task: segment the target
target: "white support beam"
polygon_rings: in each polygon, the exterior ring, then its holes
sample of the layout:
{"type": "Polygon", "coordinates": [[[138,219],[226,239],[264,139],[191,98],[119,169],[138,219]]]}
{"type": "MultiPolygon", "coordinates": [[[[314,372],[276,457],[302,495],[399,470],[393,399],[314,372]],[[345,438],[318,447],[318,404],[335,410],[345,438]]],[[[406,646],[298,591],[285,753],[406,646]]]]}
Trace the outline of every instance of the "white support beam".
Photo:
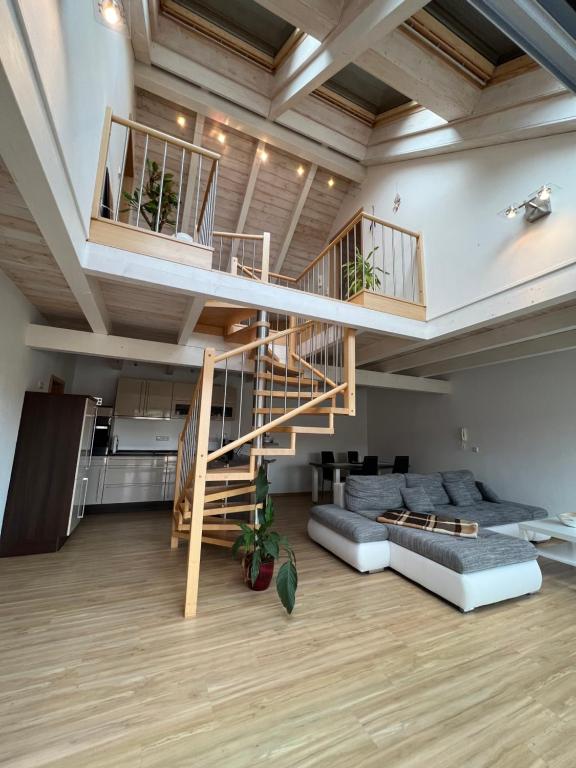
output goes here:
{"type": "MultiPolygon", "coordinates": [[[[30,324],[26,330],[25,343],[30,348],[47,351],[169,365],[172,366],[201,367],[203,363],[204,351],[206,347],[214,348],[218,354],[232,350],[236,345],[228,344],[220,337],[203,334],[196,334],[190,337],[188,345],[182,345],[110,335],[106,336],[92,333],[34,324],[30,324]]],[[[241,370],[241,359],[231,358],[228,366],[230,370],[241,370]]]]}
{"type": "Polygon", "coordinates": [[[190,345],[194,337],[193,332],[198,322],[206,302],[202,297],[196,296],[189,299],[184,321],[179,332],[178,341],[178,345],[190,345]]]}
{"type": "Polygon", "coordinates": [[[509,362],[526,358],[539,356],[576,349],[576,331],[572,330],[519,343],[486,351],[481,353],[463,356],[420,368],[414,369],[414,375],[421,376],[430,376],[445,375],[459,371],[509,362]]]}
{"type": "Polygon", "coordinates": [[[148,0],[133,0],[129,3],[130,25],[130,36],[135,58],[143,63],[150,64],[151,62],[150,54],[152,42],[151,22],[150,17],[148,0]]]}
{"type": "Polygon", "coordinates": [[[363,69],[444,119],[450,121],[470,115],[480,96],[481,89],[445,60],[435,49],[415,40],[412,33],[403,29],[397,29],[372,46],[372,49],[362,54],[356,63],[363,69]]]}
{"type": "MultiPolygon", "coordinates": [[[[288,57],[277,74],[274,93],[270,110],[270,118],[274,120],[280,115],[293,107],[302,99],[354,60],[379,40],[394,30],[409,17],[425,5],[426,0],[352,0],[345,5],[340,22],[321,45],[317,47],[307,61],[296,68],[288,57]]],[[[295,51],[291,56],[297,56],[299,51],[295,51]]]]}
{"type": "MultiPolygon", "coordinates": [[[[547,95],[539,102],[534,101],[506,108],[502,106],[499,111],[470,117],[453,123],[431,127],[427,126],[421,131],[415,130],[415,119],[426,120],[426,112],[413,116],[410,132],[394,131],[394,126],[384,126],[387,133],[392,134],[391,138],[384,138],[380,131],[377,143],[372,143],[368,148],[364,162],[368,166],[377,165],[477,148],[576,131],[576,97],[564,91],[551,96],[547,95]]],[[[488,95],[490,88],[483,93],[488,95]]]]}
{"type": "Polygon", "coordinates": [[[331,172],[359,183],[363,182],[366,177],[366,169],[358,162],[348,158],[337,152],[258,115],[252,111],[236,105],[179,77],[154,67],[149,67],[140,63],[135,64],[135,82],[136,86],[205,116],[216,121],[224,123],[237,130],[297,156],[310,163],[315,163],[331,172]]]}
{"type": "MultiPolygon", "coordinates": [[[[237,233],[243,233],[251,204],[257,180],[258,175],[262,161],[263,153],[265,150],[265,142],[260,140],[257,144],[254,154],[246,187],[244,196],[238,218],[235,231],[237,233]]],[[[239,248],[239,242],[237,239],[232,241],[228,265],[228,272],[233,261],[236,256],[239,248]]]]}
{"type": "MultiPolygon", "coordinates": [[[[570,31],[564,28],[545,8],[545,4],[534,0],[470,0],[471,4],[483,14],[521,48],[571,90],[576,93],[576,41],[570,31]]],[[[571,14],[571,8],[566,8],[567,12],[571,14]]]]}
{"type": "Polygon", "coordinates": [[[303,30],[321,41],[334,29],[339,20],[344,0],[256,0],[257,3],[281,18],[287,21],[295,27],[303,30]]]}
{"type": "Polygon", "coordinates": [[[0,28],[3,32],[0,53],[0,153],[6,165],[76,300],[93,330],[99,334],[107,334],[109,324],[105,308],[98,292],[94,291],[82,268],[79,259],[85,248],[86,232],[78,210],[74,193],[43,101],[36,80],[34,67],[29,58],[16,16],[10,3],[0,3],[0,28]]]}
{"type": "Polygon", "coordinates": [[[249,307],[258,307],[283,314],[302,315],[327,322],[334,322],[357,328],[365,328],[389,334],[419,339],[428,338],[428,330],[425,322],[392,315],[316,295],[303,303],[303,292],[273,284],[241,278],[226,273],[160,259],[88,242],[84,262],[85,268],[88,274],[122,283],[149,285],[184,295],[196,295],[249,307]]]}
{"type": "MultiPolygon", "coordinates": [[[[403,371],[430,366],[453,359],[483,352],[576,329],[576,305],[520,319],[502,326],[450,341],[428,346],[420,350],[397,355],[379,364],[379,370],[388,372],[403,371]]],[[[377,354],[376,349],[372,349],[372,354],[377,354]]]]}
{"type": "Polygon", "coordinates": [[[279,273],[283,265],[288,252],[297,226],[317,171],[317,165],[313,164],[309,169],[299,196],[286,231],[273,271],[279,273]]]}
{"type": "Polygon", "coordinates": [[[401,353],[408,348],[412,348],[414,344],[407,340],[391,336],[382,336],[379,340],[363,346],[357,346],[356,359],[357,366],[367,365],[401,353]]]}
{"type": "Polygon", "coordinates": [[[361,386],[436,394],[452,394],[452,384],[448,381],[394,374],[382,373],[370,370],[356,369],[356,382],[357,386],[361,386]]]}

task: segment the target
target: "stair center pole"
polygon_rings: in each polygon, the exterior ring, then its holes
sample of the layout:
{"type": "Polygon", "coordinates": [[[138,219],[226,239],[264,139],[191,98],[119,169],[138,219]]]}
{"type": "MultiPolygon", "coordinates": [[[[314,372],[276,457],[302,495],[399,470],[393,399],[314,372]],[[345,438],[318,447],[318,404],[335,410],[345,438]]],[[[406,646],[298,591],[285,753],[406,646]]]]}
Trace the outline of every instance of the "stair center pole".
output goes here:
{"type": "MultiPolygon", "coordinates": [[[[257,353],[255,365],[254,386],[254,391],[262,391],[264,387],[262,375],[265,371],[265,364],[263,360],[264,345],[260,345],[257,349],[257,353]]],[[[253,421],[252,425],[253,429],[257,429],[264,425],[264,396],[260,395],[254,395],[253,410],[253,421]]],[[[265,339],[269,334],[269,316],[267,311],[263,310],[258,310],[257,315],[257,323],[256,336],[257,340],[265,339]]],[[[263,444],[263,434],[259,434],[254,441],[254,447],[258,448],[262,448],[263,444]]],[[[263,460],[263,456],[256,456],[256,465],[260,467],[263,460]]]]}

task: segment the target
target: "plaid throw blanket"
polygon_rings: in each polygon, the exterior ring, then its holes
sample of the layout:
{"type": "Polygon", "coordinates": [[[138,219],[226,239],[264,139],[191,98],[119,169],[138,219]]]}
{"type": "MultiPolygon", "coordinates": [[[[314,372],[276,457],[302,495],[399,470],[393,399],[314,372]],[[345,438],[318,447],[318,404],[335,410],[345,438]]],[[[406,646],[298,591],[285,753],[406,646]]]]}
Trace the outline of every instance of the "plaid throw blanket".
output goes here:
{"type": "Polygon", "coordinates": [[[386,511],[376,519],[382,523],[409,527],[431,532],[463,537],[469,537],[476,538],[478,534],[478,524],[475,522],[466,521],[458,519],[450,519],[439,517],[434,514],[412,512],[405,509],[391,509],[386,511]]]}

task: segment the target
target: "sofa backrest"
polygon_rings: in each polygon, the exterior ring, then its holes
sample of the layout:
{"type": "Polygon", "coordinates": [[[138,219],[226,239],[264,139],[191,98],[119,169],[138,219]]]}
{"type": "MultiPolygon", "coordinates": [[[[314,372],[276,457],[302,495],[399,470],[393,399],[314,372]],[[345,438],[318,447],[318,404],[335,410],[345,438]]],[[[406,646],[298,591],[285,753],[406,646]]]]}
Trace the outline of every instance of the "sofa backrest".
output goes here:
{"type": "Polygon", "coordinates": [[[445,505],[450,504],[450,500],[443,486],[443,478],[441,473],[437,472],[436,473],[422,474],[410,473],[405,475],[407,488],[421,487],[426,491],[431,500],[434,505],[445,505]]]}
{"type": "Polygon", "coordinates": [[[405,476],[400,474],[391,474],[387,475],[361,476],[350,475],[346,478],[345,489],[345,507],[351,511],[359,512],[365,510],[383,510],[403,507],[403,501],[400,488],[406,487],[405,476]]]}

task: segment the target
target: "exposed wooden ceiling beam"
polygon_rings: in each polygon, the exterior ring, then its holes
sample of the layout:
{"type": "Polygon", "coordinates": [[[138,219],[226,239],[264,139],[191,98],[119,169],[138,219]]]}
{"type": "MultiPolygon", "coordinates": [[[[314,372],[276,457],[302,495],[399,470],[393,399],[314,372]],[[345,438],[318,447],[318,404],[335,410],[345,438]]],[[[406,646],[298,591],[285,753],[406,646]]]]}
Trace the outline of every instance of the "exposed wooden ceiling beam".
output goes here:
{"type": "Polygon", "coordinates": [[[433,394],[452,394],[452,384],[448,381],[394,374],[382,373],[375,371],[356,369],[356,382],[357,386],[419,392],[433,394]]]}
{"type": "Polygon", "coordinates": [[[296,27],[303,30],[321,41],[333,30],[339,20],[344,0],[255,0],[259,4],[296,27]]]}
{"type": "MultiPolygon", "coordinates": [[[[246,187],[244,196],[238,218],[235,231],[237,233],[243,233],[253,196],[265,149],[265,142],[260,140],[257,144],[254,154],[246,187]]],[[[238,252],[239,244],[239,240],[233,240],[230,252],[229,261],[229,265],[238,252]]]]}
{"type": "Polygon", "coordinates": [[[428,377],[447,374],[470,369],[509,362],[522,359],[576,349],[576,331],[573,330],[522,342],[476,354],[463,356],[413,370],[414,375],[428,377]]]}
{"type": "Polygon", "coordinates": [[[85,247],[86,233],[66,169],[63,162],[58,142],[54,134],[38,89],[33,65],[30,60],[15,16],[7,4],[0,4],[0,27],[3,41],[0,54],[0,153],[63,275],[92,329],[99,334],[107,334],[109,324],[107,314],[99,293],[87,278],[78,259],[85,247]]]}
{"type": "Polygon", "coordinates": [[[285,61],[276,74],[274,92],[270,109],[270,118],[275,119],[284,112],[292,108],[305,97],[382,38],[394,30],[410,16],[425,5],[425,0],[351,0],[344,8],[340,22],[321,45],[315,48],[307,60],[300,61],[299,46],[285,61]]]}
{"type": "Polygon", "coordinates": [[[413,38],[410,33],[398,28],[360,56],[356,63],[368,72],[446,120],[455,120],[471,114],[481,94],[481,86],[474,84],[464,73],[460,72],[432,47],[413,38]]]}
{"type": "Polygon", "coordinates": [[[194,338],[194,331],[206,302],[203,297],[197,296],[189,299],[188,305],[185,317],[179,332],[178,341],[178,345],[190,345],[194,338]]]}
{"type": "Polygon", "coordinates": [[[274,272],[280,272],[289,249],[304,206],[308,197],[309,193],[317,171],[317,165],[313,164],[309,169],[286,231],[274,268],[274,272]]]}
{"type": "Polygon", "coordinates": [[[179,104],[184,107],[230,126],[234,129],[262,140],[285,151],[298,156],[308,162],[315,163],[340,176],[360,183],[366,178],[366,172],[361,164],[290,130],[261,117],[248,109],[238,106],[194,85],[182,78],[154,67],[149,67],[140,63],[135,64],[135,80],[136,86],[179,104]]]}
{"type": "MultiPolygon", "coordinates": [[[[378,364],[378,370],[389,372],[408,371],[414,369],[419,369],[463,357],[551,335],[570,330],[576,330],[576,306],[571,306],[519,319],[500,327],[474,333],[438,344],[430,345],[415,351],[393,356],[388,348],[384,353],[390,358],[378,364]]],[[[359,351],[357,358],[358,364],[366,364],[378,359],[378,349],[376,343],[363,352],[359,351]]]]}
{"type": "Polygon", "coordinates": [[[133,51],[136,59],[146,64],[150,64],[150,53],[152,42],[152,34],[148,0],[133,0],[129,5],[130,21],[130,34],[133,51]]]}
{"type": "Polygon", "coordinates": [[[542,4],[534,0],[470,0],[471,4],[500,29],[521,48],[571,90],[576,93],[576,40],[555,18],[546,11],[542,4]]]}
{"type": "MultiPolygon", "coordinates": [[[[176,344],[109,335],[104,335],[34,324],[30,324],[26,330],[25,343],[30,348],[41,350],[73,354],[161,364],[174,366],[199,367],[203,365],[204,351],[207,346],[214,348],[218,354],[229,351],[236,346],[225,342],[221,337],[202,334],[194,334],[189,337],[188,344],[176,344]]],[[[240,358],[231,358],[228,365],[230,370],[240,370],[241,363],[240,358]]]]}

